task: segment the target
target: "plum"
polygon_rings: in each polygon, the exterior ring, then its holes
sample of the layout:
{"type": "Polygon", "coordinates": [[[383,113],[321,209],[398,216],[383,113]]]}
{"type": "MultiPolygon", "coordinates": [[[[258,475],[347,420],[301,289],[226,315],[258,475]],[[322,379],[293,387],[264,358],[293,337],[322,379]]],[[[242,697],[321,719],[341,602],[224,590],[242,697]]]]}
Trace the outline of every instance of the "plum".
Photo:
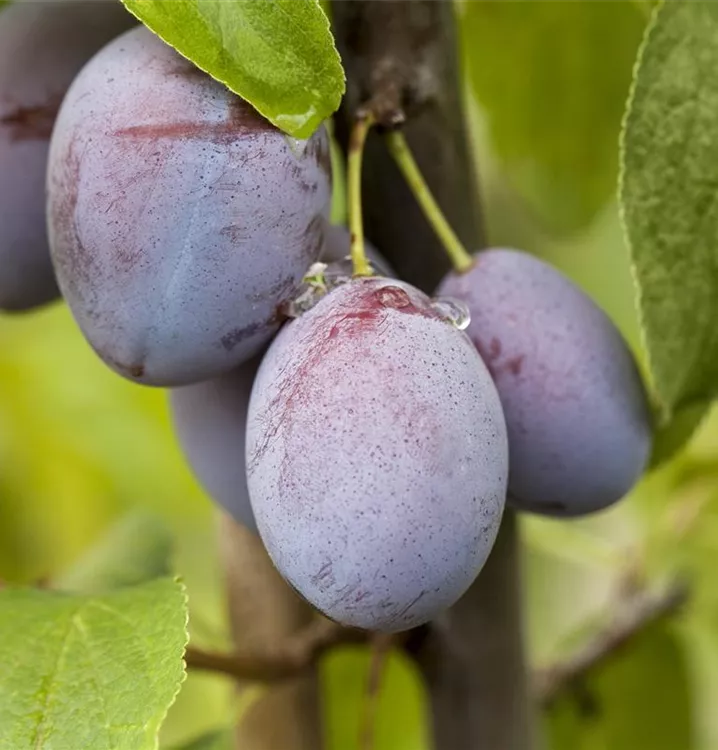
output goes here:
{"type": "Polygon", "coordinates": [[[48,220],[51,252],[60,288],[86,338],[104,361],[125,377],[147,385],[176,386],[204,380],[227,372],[253,357],[275,333],[281,321],[278,309],[293,296],[305,272],[320,255],[331,192],[329,141],[323,125],[310,139],[301,142],[286,136],[220,83],[209,77],[142,26],[114,40],[92,59],[76,79],[62,105],[52,137],[48,175],[48,220]]]}
{"type": "Polygon", "coordinates": [[[437,292],[466,301],[472,318],[467,331],[493,376],[500,395],[508,427],[510,456],[509,503],[519,509],[554,516],[577,516],[602,509],[621,499],[641,476],[649,458],[652,439],[652,420],[646,392],[631,352],[610,318],[581,290],[552,266],[526,253],[510,249],[493,249],[478,253],[475,264],[464,274],[449,273],[437,292]]]}
{"type": "Polygon", "coordinates": [[[245,464],[246,415],[253,382],[261,357],[256,357],[228,373],[207,381],[175,388],[169,391],[174,430],[188,463],[198,481],[213,501],[222,507],[239,523],[256,533],[256,526],[248,495],[245,464]]]}
{"type": "Polygon", "coordinates": [[[259,532],[279,572],[304,597],[327,616],[346,625],[381,631],[400,631],[427,621],[455,602],[478,575],[493,545],[505,503],[508,462],[506,428],[498,395],[487,369],[467,336],[437,312],[428,297],[405,282],[365,276],[335,288],[307,312],[281,329],[262,361],[252,390],[247,421],[247,463],[249,495],[259,532]]]}
{"type": "Polygon", "coordinates": [[[32,2],[26,0],[7,6],[0,15],[0,309],[7,311],[24,311],[40,306],[56,298],[58,291],[49,254],[45,217],[45,179],[50,135],[62,98],[78,72],[90,57],[114,37],[136,24],[136,20],[117,2],[80,1],[70,2],[32,2]]]}

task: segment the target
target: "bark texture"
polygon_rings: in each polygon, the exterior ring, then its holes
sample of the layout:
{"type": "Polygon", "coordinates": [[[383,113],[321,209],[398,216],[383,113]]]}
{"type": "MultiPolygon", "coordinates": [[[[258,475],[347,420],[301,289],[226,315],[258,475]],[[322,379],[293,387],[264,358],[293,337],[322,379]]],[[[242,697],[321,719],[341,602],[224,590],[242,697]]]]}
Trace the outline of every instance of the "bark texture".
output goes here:
{"type": "MultiPolygon", "coordinates": [[[[220,517],[219,538],[227,585],[230,622],[234,640],[243,650],[261,653],[271,650],[273,646],[305,628],[312,618],[312,611],[281,578],[274,568],[259,538],[224,514],[220,517]]],[[[242,717],[236,731],[236,748],[243,750],[321,750],[322,734],[320,722],[318,684],[316,668],[312,667],[303,675],[268,686],[266,690],[242,717]]]]}

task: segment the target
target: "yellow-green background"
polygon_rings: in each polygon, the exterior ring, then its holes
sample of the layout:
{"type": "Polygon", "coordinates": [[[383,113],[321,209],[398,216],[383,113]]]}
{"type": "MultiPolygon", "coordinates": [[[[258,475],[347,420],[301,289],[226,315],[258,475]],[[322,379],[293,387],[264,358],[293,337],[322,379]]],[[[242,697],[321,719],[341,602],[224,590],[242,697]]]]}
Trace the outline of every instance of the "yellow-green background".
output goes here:
{"type": "MultiPolygon", "coordinates": [[[[493,244],[516,245],[546,257],[566,271],[606,309],[641,356],[629,264],[614,198],[618,127],[633,59],[646,16],[640,3],[469,3],[461,13],[465,42],[469,120],[481,176],[485,211],[493,244]]],[[[214,545],[212,507],[185,467],[171,432],[165,393],[128,384],[105,368],[82,339],[65,307],[58,304],[30,315],[0,317],[0,579],[28,582],[63,572],[118,519],[136,507],[151,511],[167,523],[176,538],[176,567],[189,585],[193,636],[201,643],[220,646],[225,640],[222,582],[214,545]]],[[[610,511],[585,520],[568,522],[522,518],[527,632],[532,663],[543,664],[590,636],[592,625],[610,606],[630,569],[656,583],[680,571],[692,584],[691,601],[683,616],[652,631],[590,679],[593,708],[579,711],[571,699],[558,706],[547,725],[550,748],[577,750],[711,750],[718,745],[718,551],[718,419],[710,417],[682,455],[644,481],[629,498],[610,511]]],[[[428,747],[422,714],[424,695],[411,667],[398,659],[391,662],[380,709],[377,750],[422,750],[428,747]]],[[[335,750],[354,750],[367,655],[350,648],[325,660],[327,731],[335,750]]],[[[171,744],[227,722],[232,707],[228,685],[218,677],[191,675],[166,723],[162,741],[171,744]]]]}

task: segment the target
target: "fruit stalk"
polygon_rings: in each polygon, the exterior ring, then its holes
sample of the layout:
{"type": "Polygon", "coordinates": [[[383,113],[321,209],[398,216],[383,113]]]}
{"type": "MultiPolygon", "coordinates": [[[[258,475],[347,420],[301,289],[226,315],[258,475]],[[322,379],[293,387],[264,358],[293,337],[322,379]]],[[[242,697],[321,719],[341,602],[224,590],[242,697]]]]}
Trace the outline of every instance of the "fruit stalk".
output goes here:
{"type": "MultiPolygon", "coordinates": [[[[457,55],[457,41],[452,4],[430,0],[344,0],[333,5],[335,32],[350,86],[336,131],[345,149],[354,112],[368,100],[380,124],[389,126],[406,119],[404,133],[426,182],[461,242],[470,249],[485,245],[480,218],[480,209],[462,112],[457,55]]],[[[519,574],[519,544],[515,516],[507,511],[496,545],[483,571],[463,599],[440,620],[408,642],[426,677],[430,696],[435,750],[530,750],[532,746],[531,716],[522,632],[519,574]]],[[[364,217],[367,234],[406,280],[431,293],[450,266],[449,258],[379,136],[371,133],[366,144],[363,184],[364,217]]]]}
{"type": "Polygon", "coordinates": [[[421,173],[403,134],[399,131],[394,131],[387,134],[386,139],[389,150],[426,217],[442,243],[450,259],[455,270],[460,273],[469,269],[473,263],[473,259],[456,235],[453,229],[444,216],[421,173]]]}
{"type": "Polygon", "coordinates": [[[354,125],[349,145],[347,161],[347,195],[349,222],[351,237],[351,256],[355,276],[367,276],[372,274],[372,269],[365,255],[361,192],[361,173],[364,149],[367,135],[372,125],[372,118],[368,116],[360,116],[354,125]]]}

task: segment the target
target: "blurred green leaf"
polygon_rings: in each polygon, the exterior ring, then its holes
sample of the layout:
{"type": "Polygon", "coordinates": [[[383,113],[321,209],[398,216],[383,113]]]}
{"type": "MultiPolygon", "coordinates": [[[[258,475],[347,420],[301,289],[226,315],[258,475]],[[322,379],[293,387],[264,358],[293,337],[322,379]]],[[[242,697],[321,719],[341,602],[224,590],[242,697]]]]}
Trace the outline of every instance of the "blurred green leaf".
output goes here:
{"type": "Polygon", "coordinates": [[[552,750],[661,750],[689,750],[695,747],[692,702],[687,662],[677,638],[664,622],[649,628],[632,642],[630,648],[618,651],[592,672],[582,684],[556,702],[546,717],[545,723],[552,750]]]}
{"type": "MultiPolygon", "coordinates": [[[[426,706],[420,677],[414,665],[403,655],[393,651],[388,658],[383,671],[377,706],[374,734],[374,750],[426,750],[430,747],[425,719],[426,706]]],[[[324,706],[327,743],[327,750],[359,750],[360,724],[363,713],[370,660],[369,649],[355,647],[335,649],[323,661],[321,672],[322,684],[322,701],[324,706]]]]}
{"type": "Polygon", "coordinates": [[[58,588],[88,593],[93,592],[99,593],[109,590],[137,584],[170,574],[173,539],[167,527],[156,517],[140,511],[132,513],[116,524],[98,544],[92,548],[66,573],[55,581],[58,588]]]}
{"type": "Polygon", "coordinates": [[[718,185],[715,166],[718,161],[718,79],[714,73],[718,65],[718,5],[714,3],[669,3],[662,5],[655,14],[642,49],[622,135],[622,171],[620,195],[625,228],[633,259],[643,329],[653,379],[662,408],[668,413],[682,405],[713,397],[718,393],[718,185]]]}
{"type": "Polygon", "coordinates": [[[695,404],[691,404],[677,410],[666,424],[659,427],[655,433],[650,464],[652,469],[657,468],[672,458],[684,448],[702,424],[710,408],[710,404],[706,402],[700,402],[695,404]]]}
{"type": "Polygon", "coordinates": [[[618,163],[616,143],[635,56],[647,16],[633,2],[556,2],[536,0],[529,3],[472,1],[463,3],[462,37],[466,66],[473,92],[485,111],[490,138],[511,182],[538,215],[558,231],[574,230],[588,223],[614,192],[618,163]]]}
{"type": "Polygon", "coordinates": [[[186,744],[179,746],[173,746],[170,750],[233,750],[232,733],[230,730],[222,730],[210,733],[202,736],[186,744]]]}
{"type": "Polygon", "coordinates": [[[343,71],[326,16],[317,0],[234,0],[122,0],[128,10],[170,45],[251,104],[270,121],[290,135],[300,138],[308,138],[320,124],[337,110],[345,87],[343,71]]]}
{"type": "Polygon", "coordinates": [[[187,641],[187,608],[184,587],[172,579],[159,580],[101,596],[78,596],[27,589],[9,589],[0,592],[0,729],[0,747],[15,750],[34,750],[41,747],[74,748],[95,748],[105,750],[152,750],[157,747],[157,731],[184,678],[183,652],[187,641]]]}

